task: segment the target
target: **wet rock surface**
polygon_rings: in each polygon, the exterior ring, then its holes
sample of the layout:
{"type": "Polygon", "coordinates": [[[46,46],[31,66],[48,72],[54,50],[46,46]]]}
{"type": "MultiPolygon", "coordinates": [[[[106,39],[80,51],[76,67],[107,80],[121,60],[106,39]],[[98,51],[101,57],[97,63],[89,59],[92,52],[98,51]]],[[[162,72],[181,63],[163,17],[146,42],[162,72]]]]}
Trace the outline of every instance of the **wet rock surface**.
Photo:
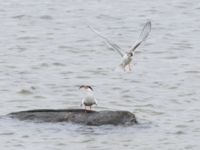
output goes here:
{"type": "Polygon", "coordinates": [[[92,125],[96,126],[105,125],[132,125],[137,123],[135,115],[133,113],[126,111],[89,111],[85,112],[85,110],[81,109],[60,109],[56,110],[52,109],[41,109],[39,110],[31,110],[25,111],[15,112],[8,114],[9,117],[18,119],[20,120],[38,122],[49,122],[53,123],[60,122],[69,122],[87,125],[92,125]]]}

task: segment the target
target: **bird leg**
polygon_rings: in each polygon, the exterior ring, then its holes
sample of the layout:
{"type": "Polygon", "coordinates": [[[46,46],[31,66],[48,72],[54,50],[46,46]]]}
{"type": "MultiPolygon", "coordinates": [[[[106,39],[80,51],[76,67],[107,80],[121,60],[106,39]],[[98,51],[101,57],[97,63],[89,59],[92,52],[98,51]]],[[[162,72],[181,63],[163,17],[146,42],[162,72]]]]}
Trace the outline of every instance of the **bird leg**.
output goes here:
{"type": "Polygon", "coordinates": [[[130,63],[128,64],[129,70],[129,71],[133,70],[131,68],[131,64],[130,63]]]}
{"type": "Polygon", "coordinates": [[[125,72],[131,71],[131,69],[130,64],[129,64],[125,66],[124,69],[125,72]]]}

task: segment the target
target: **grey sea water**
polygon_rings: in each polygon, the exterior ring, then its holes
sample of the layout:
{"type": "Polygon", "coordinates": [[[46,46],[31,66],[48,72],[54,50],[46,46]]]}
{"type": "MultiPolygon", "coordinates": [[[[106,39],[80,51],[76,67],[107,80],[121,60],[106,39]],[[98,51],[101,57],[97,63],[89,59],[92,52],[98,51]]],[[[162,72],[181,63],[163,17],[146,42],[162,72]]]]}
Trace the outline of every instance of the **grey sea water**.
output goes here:
{"type": "Polygon", "coordinates": [[[200,103],[199,99],[200,95],[200,19],[200,4],[199,0],[114,0],[51,0],[47,1],[37,0],[0,0],[0,92],[1,98],[0,103],[1,107],[0,112],[1,116],[13,112],[22,110],[52,108],[60,109],[80,107],[81,96],[78,86],[82,84],[89,84],[93,86],[99,105],[93,109],[100,110],[127,110],[135,113],[140,124],[132,127],[114,126],[89,127],[78,125],[60,123],[56,124],[37,124],[4,118],[0,119],[0,150],[61,150],[65,149],[80,150],[92,149],[99,150],[133,149],[142,150],[156,149],[169,150],[195,150],[200,149],[200,103]],[[143,45],[137,49],[134,59],[134,67],[131,73],[116,72],[115,69],[120,62],[120,56],[105,45],[104,41],[95,35],[87,26],[88,22],[103,34],[126,50],[135,42],[143,25],[149,18],[152,22],[152,31],[149,37],[143,45]]]}

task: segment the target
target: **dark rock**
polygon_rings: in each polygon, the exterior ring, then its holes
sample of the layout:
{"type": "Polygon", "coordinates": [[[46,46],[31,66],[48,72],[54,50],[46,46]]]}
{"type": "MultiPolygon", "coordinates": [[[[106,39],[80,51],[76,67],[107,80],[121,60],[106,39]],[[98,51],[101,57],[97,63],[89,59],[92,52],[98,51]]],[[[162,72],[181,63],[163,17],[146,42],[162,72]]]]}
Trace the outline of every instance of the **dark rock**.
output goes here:
{"type": "Polygon", "coordinates": [[[40,110],[33,110],[16,112],[8,114],[11,118],[16,118],[20,120],[27,120],[37,122],[53,122],[51,123],[60,122],[69,122],[81,124],[98,126],[101,125],[109,125],[107,124],[114,125],[132,125],[137,123],[135,115],[133,113],[126,111],[89,111],[85,112],[85,110],[81,109],[70,109],[56,110],[46,109],[42,109],[40,110]]]}

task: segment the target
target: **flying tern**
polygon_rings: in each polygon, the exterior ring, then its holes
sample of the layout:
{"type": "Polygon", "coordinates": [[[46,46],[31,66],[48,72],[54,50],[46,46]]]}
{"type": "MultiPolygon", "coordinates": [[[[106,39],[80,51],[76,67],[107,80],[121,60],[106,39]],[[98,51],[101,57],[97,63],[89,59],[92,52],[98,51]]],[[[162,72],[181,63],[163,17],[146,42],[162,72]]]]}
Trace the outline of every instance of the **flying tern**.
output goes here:
{"type": "Polygon", "coordinates": [[[138,38],[138,39],[131,47],[127,52],[123,52],[121,48],[116,44],[110,41],[105,37],[98,31],[91,26],[89,24],[88,26],[91,30],[99,36],[106,41],[107,44],[111,46],[111,48],[117,51],[122,58],[122,60],[120,64],[120,66],[125,72],[127,69],[126,70],[127,66],[129,71],[131,71],[131,65],[130,65],[132,61],[132,58],[136,49],[141,45],[141,43],[145,41],[149,35],[149,34],[151,31],[151,21],[147,21],[142,29],[142,30],[138,38]]]}

